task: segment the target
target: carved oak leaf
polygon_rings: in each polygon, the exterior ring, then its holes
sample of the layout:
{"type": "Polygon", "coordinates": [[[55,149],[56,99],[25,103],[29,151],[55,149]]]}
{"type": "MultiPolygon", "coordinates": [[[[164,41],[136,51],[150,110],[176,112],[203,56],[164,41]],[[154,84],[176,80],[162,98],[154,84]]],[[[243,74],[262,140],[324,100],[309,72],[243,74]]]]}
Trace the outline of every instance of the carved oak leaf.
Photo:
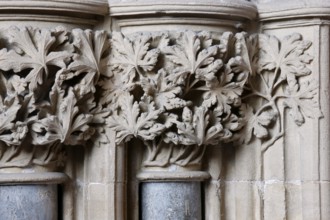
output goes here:
{"type": "Polygon", "coordinates": [[[112,70],[120,75],[124,83],[131,83],[138,74],[142,79],[145,75],[142,71],[148,72],[153,70],[157,62],[159,52],[159,49],[150,49],[150,44],[151,36],[147,34],[136,34],[132,36],[132,39],[125,37],[119,32],[114,32],[112,38],[112,54],[109,63],[111,64],[112,70]]]}
{"type": "Polygon", "coordinates": [[[170,73],[166,72],[164,69],[160,69],[154,77],[150,77],[146,79],[141,80],[141,85],[146,94],[152,96],[158,109],[171,110],[184,107],[192,103],[190,103],[180,98],[180,95],[182,95],[182,87],[174,82],[173,81],[170,73]]]}
{"type": "Polygon", "coordinates": [[[116,133],[116,142],[120,143],[124,141],[129,141],[132,137],[140,138],[143,140],[153,140],[157,136],[161,134],[165,129],[165,125],[158,123],[157,120],[162,112],[162,110],[156,110],[153,102],[149,99],[145,99],[140,101],[140,103],[134,101],[134,97],[127,93],[121,96],[118,101],[119,109],[113,113],[107,121],[108,126],[113,129],[116,133]]]}
{"type": "Polygon", "coordinates": [[[93,119],[92,114],[83,114],[79,112],[78,106],[76,106],[77,102],[76,98],[72,90],[69,91],[66,97],[64,97],[64,92],[60,92],[58,96],[58,109],[56,115],[47,115],[49,117],[38,120],[32,124],[31,128],[31,132],[34,144],[39,145],[43,145],[53,143],[59,141],[67,145],[77,145],[82,143],[90,138],[94,134],[94,129],[89,126],[93,119]]]}
{"type": "Polygon", "coordinates": [[[276,117],[276,113],[272,110],[266,110],[257,115],[253,113],[253,108],[248,105],[242,105],[241,109],[244,114],[245,125],[242,130],[241,134],[239,134],[239,142],[244,143],[248,143],[251,141],[252,137],[252,132],[256,137],[261,138],[265,138],[267,137],[269,133],[267,128],[276,117]]]}
{"type": "Polygon", "coordinates": [[[8,51],[5,49],[0,50],[0,68],[5,71],[12,70],[15,72],[19,72],[26,69],[31,69],[25,79],[29,84],[30,90],[36,90],[38,83],[40,86],[49,75],[48,66],[56,66],[62,68],[66,67],[66,62],[70,61],[71,54],[65,51],[57,52],[51,52],[51,48],[55,43],[56,39],[48,29],[41,29],[25,28],[19,29],[14,27],[8,29],[9,40],[12,45],[14,45],[15,52],[12,50],[8,51]]]}
{"type": "Polygon", "coordinates": [[[197,88],[200,90],[204,90],[203,99],[203,105],[209,108],[210,107],[215,105],[220,108],[226,113],[230,113],[232,106],[236,106],[240,105],[241,101],[240,97],[243,91],[244,82],[235,82],[234,74],[229,66],[225,65],[223,69],[217,76],[216,80],[214,80],[208,85],[197,88]]]}
{"type": "Polygon", "coordinates": [[[259,73],[263,70],[281,70],[280,80],[286,80],[289,84],[293,84],[293,85],[297,83],[296,77],[307,75],[311,74],[311,70],[306,66],[312,61],[312,57],[304,52],[311,46],[311,42],[302,40],[302,35],[295,33],[284,38],[281,42],[273,36],[263,35],[259,35],[259,45],[260,49],[259,60],[259,67],[260,65],[259,73]]]}
{"type": "Polygon", "coordinates": [[[301,85],[296,84],[292,87],[288,86],[285,95],[288,97],[283,101],[284,107],[291,109],[289,111],[290,115],[294,120],[297,125],[300,126],[305,122],[305,117],[313,119],[316,119],[322,116],[316,96],[318,92],[319,86],[315,80],[310,82],[301,83],[301,85]]]}
{"type": "Polygon", "coordinates": [[[188,74],[195,74],[195,78],[207,81],[211,81],[215,78],[214,74],[222,67],[222,61],[219,59],[215,59],[215,55],[218,53],[218,46],[210,46],[205,49],[201,48],[201,42],[200,38],[205,39],[205,37],[198,36],[195,32],[188,31],[182,32],[177,40],[177,44],[164,48],[163,51],[168,59],[179,66],[175,70],[184,80],[188,74]]]}
{"type": "Polygon", "coordinates": [[[194,112],[187,107],[183,108],[182,118],[182,122],[178,121],[175,122],[177,128],[177,132],[170,131],[165,134],[164,141],[168,143],[172,142],[177,145],[179,144],[186,145],[199,145],[197,146],[206,145],[215,145],[219,143],[223,138],[227,138],[226,136],[227,130],[224,130],[220,117],[218,118],[223,112],[219,109],[215,110],[219,112],[211,112],[205,107],[202,106],[194,108],[194,112]]]}

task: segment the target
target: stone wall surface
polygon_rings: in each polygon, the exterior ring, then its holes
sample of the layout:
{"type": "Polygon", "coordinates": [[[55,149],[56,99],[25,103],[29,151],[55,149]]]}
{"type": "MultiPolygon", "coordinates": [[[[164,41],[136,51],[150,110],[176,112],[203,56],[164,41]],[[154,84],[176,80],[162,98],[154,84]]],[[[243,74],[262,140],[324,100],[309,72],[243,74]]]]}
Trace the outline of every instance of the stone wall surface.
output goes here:
{"type": "Polygon", "coordinates": [[[0,205],[3,195],[11,202],[23,196],[19,204],[0,207],[1,212],[22,213],[17,207],[22,204],[28,211],[30,204],[26,202],[30,191],[51,188],[52,195],[41,199],[36,195],[30,197],[42,210],[37,213],[31,209],[31,215],[45,216],[49,206],[64,220],[114,219],[151,220],[155,218],[177,220],[185,219],[230,220],[291,220],[330,219],[330,174],[329,121],[330,1],[220,0],[179,0],[159,1],[147,0],[23,1],[13,0],[0,2],[0,205]]]}

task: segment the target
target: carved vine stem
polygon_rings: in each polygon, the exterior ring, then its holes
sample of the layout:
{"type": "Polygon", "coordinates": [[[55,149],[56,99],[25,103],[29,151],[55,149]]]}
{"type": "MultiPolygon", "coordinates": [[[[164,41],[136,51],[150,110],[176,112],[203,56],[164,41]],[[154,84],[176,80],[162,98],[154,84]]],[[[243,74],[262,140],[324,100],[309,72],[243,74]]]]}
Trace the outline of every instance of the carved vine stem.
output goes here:
{"type": "MultiPolygon", "coordinates": [[[[251,113],[256,112],[253,120],[249,120],[250,123],[258,123],[253,126],[248,124],[245,128],[250,128],[256,136],[264,140],[262,150],[264,152],[280,138],[284,135],[284,117],[285,109],[289,109],[290,116],[294,119],[295,123],[299,126],[305,122],[305,118],[317,119],[322,116],[316,97],[318,87],[316,82],[310,77],[311,71],[308,67],[313,58],[306,52],[311,45],[311,42],[302,40],[302,36],[298,34],[295,34],[285,37],[282,42],[273,36],[262,35],[251,36],[245,39],[247,43],[254,46],[258,50],[251,50],[250,57],[258,57],[258,59],[248,61],[251,63],[255,62],[255,67],[251,73],[249,78],[249,82],[246,87],[246,94],[242,99],[252,107],[251,113]],[[261,103],[251,104],[251,98],[259,97],[261,103]],[[272,135],[269,140],[268,135],[275,123],[277,126],[277,131],[272,131],[272,135]],[[253,86],[255,82],[260,82],[258,87],[253,86]]],[[[243,142],[248,142],[252,136],[248,136],[243,142]]]]}

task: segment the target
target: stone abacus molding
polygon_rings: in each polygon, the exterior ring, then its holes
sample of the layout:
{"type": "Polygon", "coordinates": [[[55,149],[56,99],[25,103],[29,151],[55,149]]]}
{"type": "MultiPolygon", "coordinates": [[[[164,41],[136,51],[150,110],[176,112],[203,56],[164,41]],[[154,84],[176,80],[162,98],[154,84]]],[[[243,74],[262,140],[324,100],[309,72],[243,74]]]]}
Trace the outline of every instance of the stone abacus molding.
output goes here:
{"type": "Polygon", "coordinates": [[[87,142],[105,143],[115,141],[119,144],[136,138],[142,141],[148,152],[142,164],[146,167],[166,167],[171,165],[200,168],[205,149],[209,145],[218,145],[223,142],[248,143],[254,136],[263,140],[265,150],[284,134],[283,121],[283,113],[287,108],[297,126],[303,124],[306,118],[317,118],[321,116],[317,96],[318,83],[310,79],[311,72],[309,68],[312,58],[308,53],[311,42],[303,40],[301,34],[293,34],[281,40],[265,34],[251,35],[244,33],[234,33],[212,34],[207,32],[175,31],[170,32],[136,33],[125,36],[118,32],[114,32],[110,35],[103,31],[96,31],[75,29],[69,32],[61,28],[50,30],[27,27],[23,28],[12,27],[1,31],[0,67],[1,71],[0,80],[1,113],[0,128],[0,168],[29,168],[54,171],[65,164],[65,148],[74,145],[83,145],[87,142]],[[116,132],[116,141],[107,136],[109,128],[116,132]]]}

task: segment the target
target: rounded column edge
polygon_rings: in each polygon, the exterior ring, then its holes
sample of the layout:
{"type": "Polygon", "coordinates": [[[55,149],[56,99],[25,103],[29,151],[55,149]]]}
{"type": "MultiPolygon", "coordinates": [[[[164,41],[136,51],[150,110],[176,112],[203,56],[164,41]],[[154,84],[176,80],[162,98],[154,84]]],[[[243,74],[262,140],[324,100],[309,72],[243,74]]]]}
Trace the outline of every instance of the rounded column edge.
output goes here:
{"type": "Polygon", "coordinates": [[[65,173],[55,172],[42,172],[40,173],[4,173],[0,174],[0,185],[8,185],[27,184],[58,184],[66,182],[69,178],[65,173]]]}
{"type": "Polygon", "coordinates": [[[163,182],[184,181],[190,181],[188,182],[195,181],[199,181],[201,182],[210,178],[210,174],[208,172],[202,171],[186,171],[176,172],[156,171],[143,171],[145,172],[141,172],[137,175],[137,179],[143,182],[163,182]]]}

